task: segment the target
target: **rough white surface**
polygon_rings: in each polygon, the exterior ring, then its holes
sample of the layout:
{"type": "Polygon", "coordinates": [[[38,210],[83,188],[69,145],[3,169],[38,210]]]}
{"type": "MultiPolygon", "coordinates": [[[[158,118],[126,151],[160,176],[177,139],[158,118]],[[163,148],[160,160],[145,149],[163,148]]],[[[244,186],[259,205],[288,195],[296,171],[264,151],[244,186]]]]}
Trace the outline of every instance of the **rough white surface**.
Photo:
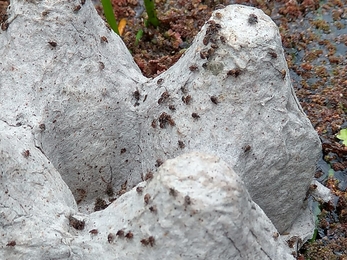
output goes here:
{"type": "MultiPolygon", "coordinates": [[[[120,38],[107,29],[88,0],[76,13],[77,1],[12,1],[8,29],[0,34],[0,120],[6,136],[16,131],[30,139],[30,149],[11,141],[6,144],[12,154],[20,155],[19,150],[35,151],[36,168],[49,163],[53,173],[59,172],[78,202],[80,211],[91,212],[95,198],[103,196],[109,184],[119,191],[122,184],[129,189],[138,184],[146,173],[155,170],[160,162],[190,151],[200,151],[216,155],[224,160],[239,174],[252,198],[259,204],[280,232],[288,228],[297,217],[312,177],[320,149],[319,140],[295,97],[290,81],[277,27],[262,11],[250,7],[234,5],[215,12],[210,23],[206,24],[190,48],[177,64],[154,80],[143,77],[120,38]],[[169,98],[161,98],[165,90],[169,94],[169,98]],[[250,15],[257,16],[257,23],[250,19],[250,15]],[[134,91],[140,92],[138,101],[134,91]],[[169,109],[169,105],[174,106],[175,111],[169,109]],[[200,117],[192,117],[193,112],[200,117]]],[[[62,182],[57,199],[63,204],[47,206],[52,218],[56,218],[57,206],[73,212],[76,207],[62,182]]],[[[14,172],[19,162],[10,160],[3,167],[3,172],[14,172]]],[[[34,184],[13,182],[24,190],[34,189],[34,184]]],[[[42,195],[48,190],[56,190],[55,181],[48,181],[42,195]]],[[[33,194],[28,205],[32,207],[38,195],[33,194]]],[[[132,197],[128,193],[122,200],[131,203],[132,197]]],[[[39,215],[42,207],[37,207],[34,216],[39,215]]],[[[177,182],[177,189],[184,184],[177,182]]],[[[86,239],[84,235],[75,239],[86,239]]],[[[45,228],[39,224],[39,230],[45,228]]]]}
{"type": "Polygon", "coordinates": [[[67,232],[67,218],[65,217],[77,212],[77,206],[71,192],[59,174],[45,156],[35,147],[31,129],[26,127],[12,127],[1,121],[0,122],[0,243],[0,259],[4,260],[13,259],[54,259],[57,251],[61,257],[66,257],[71,253],[67,242],[74,237],[67,232]],[[13,241],[17,244],[13,246],[8,245],[13,241]]]}

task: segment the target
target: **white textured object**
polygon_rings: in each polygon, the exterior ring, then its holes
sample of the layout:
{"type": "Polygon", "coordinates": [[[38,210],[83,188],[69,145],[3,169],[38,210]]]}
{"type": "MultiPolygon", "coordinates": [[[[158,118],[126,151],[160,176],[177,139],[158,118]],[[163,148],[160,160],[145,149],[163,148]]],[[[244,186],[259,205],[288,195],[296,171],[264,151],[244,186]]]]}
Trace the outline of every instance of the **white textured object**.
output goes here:
{"type": "MultiPolygon", "coordinates": [[[[105,197],[105,191],[111,186],[121,194],[138,184],[149,171],[154,172],[163,161],[191,151],[199,151],[218,156],[234,169],[243,181],[251,197],[265,212],[280,232],[289,228],[300,212],[320,151],[319,139],[299,105],[291,85],[277,27],[268,16],[258,9],[237,5],[216,11],[181,59],[169,70],[153,80],[143,77],[120,38],[107,29],[89,0],[77,11],[78,1],[12,1],[8,29],[0,34],[0,119],[5,137],[17,132],[24,136],[29,148],[23,148],[21,143],[7,142],[6,147],[15,159],[6,161],[9,156],[1,156],[3,172],[12,173],[16,168],[26,171],[14,155],[22,156],[18,150],[33,150],[33,168],[40,167],[37,173],[46,176],[46,169],[55,174],[58,181],[48,181],[44,190],[36,189],[44,197],[47,192],[58,192],[57,199],[63,204],[47,202],[49,217],[55,218],[57,212],[76,212],[76,206],[71,200],[69,192],[57,173],[58,171],[79,204],[79,210],[85,213],[92,213],[96,197],[105,197]]],[[[133,199],[131,192],[119,200],[130,205],[133,199]]],[[[36,186],[29,181],[20,184],[31,191],[36,186]]],[[[39,195],[33,194],[27,207],[32,206],[39,195]]],[[[32,216],[39,216],[42,207],[36,207],[32,216]]],[[[59,240],[64,233],[59,231],[55,239],[59,240]]],[[[177,191],[187,184],[177,183],[177,191]]],[[[76,237],[76,241],[86,239],[84,235],[76,237]]],[[[38,225],[37,230],[44,230],[44,226],[38,225]]],[[[6,148],[1,146],[0,150],[3,155],[6,148]]],[[[95,215],[107,213],[93,213],[90,218],[95,215]]],[[[72,249],[71,255],[79,250],[72,249]]],[[[72,237],[69,231],[65,237],[72,237]]]]}

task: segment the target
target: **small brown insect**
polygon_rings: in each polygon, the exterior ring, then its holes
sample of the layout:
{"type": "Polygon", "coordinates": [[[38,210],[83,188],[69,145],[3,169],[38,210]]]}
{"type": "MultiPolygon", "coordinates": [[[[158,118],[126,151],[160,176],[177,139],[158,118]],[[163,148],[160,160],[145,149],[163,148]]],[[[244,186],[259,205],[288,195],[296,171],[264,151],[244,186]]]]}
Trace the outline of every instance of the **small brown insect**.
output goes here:
{"type": "Polygon", "coordinates": [[[74,12],[78,12],[81,8],[81,5],[78,5],[74,7],[73,10],[74,12]]]}
{"type": "Polygon", "coordinates": [[[47,10],[45,12],[44,10],[41,14],[42,16],[46,16],[51,12],[47,10]]]}
{"type": "Polygon", "coordinates": [[[143,243],[141,244],[145,246],[149,245],[149,241],[147,239],[143,239],[139,242],[143,243]]]}
{"type": "Polygon", "coordinates": [[[211,48],[216,49],[218,49],[219,48],[217,44],[213,43],[212,45],[211,43],[211,48]]]}
{"type": "Polygon", "coordinates": [[[151,172],[147,172],[149,173],[146,173],[144,180],[147,181],[152,179],[153,177],[153,173],[151,172]]]}
{"type": "Polygon", "coordinates": [[[7,22],[3,22],[1,26],[2,31],[6,31],[8,29],[9,25],[9,23],[7,22]]]}
{"type": "Polygon", "coordinates": [[[177,192],[174,188],[170,188],[169,191],[169,195],[175,197],[177,196],[177,192]]]}
{"type": "Polygon", "coordinates": [[[249,145],[247,145],[243,147],[242,148],[244,152],[245,153],[251,150],[251,146],[249,145]]]}
{"type": "Polygon", "coordinates": [[[149,210],[154,213],[158,212],[157,211],[157,207],[156,206],[153,206],[149,207],[149,210]]]}
{"type": "Polygon", "coordinates": [[[77,230],[83,230],[85,226],[85,221],[79,220],[71,216],[69,216],[69,225],[76,229],[77,230]]]}
{"type": "Polygon", "coordinates": [[[213,20],[209,20],[208,22],[207,20],[207,24],[212,25],[210,26],[215,26],[216,24],[217,23],[213,20]]]}
{"type": "Polygon", "coordinates": [[[160,104],[167,100],[169,98],[170,94],[166,91],[162,93],[160,98],[158,100],[158,104],[160,104]]]}
{"type": "Polygon", "coordinates": [[[183,86],[180,88],[182,92],[182,93],[187,94],[188,92],[188,90],[185,84],[184,86],[183,86]]]}
{"type": "Polygon", "coordinates": [[[154,246],[155,242],[155,238],[152,236],[151,235],[148,239],[148,241],[152,248],[154,246]]]}
{"type": "Polygon", "coordinates": [[[22,155],[25,157],[23,158],[28,158],[30,155],[30,151],[28,150],[24,150],[22,153],[22,155]]]}
{"type": "Polygon", "coordinates": [[[191,204],[191,200],[189,196],[187,194],[185,197],[185,205],[190,205],[191,204]]]}
{"type": "Polygon", "coordinates": [[[277,53],[273,52],[269,52],[269,55],[272,56],[270,57],[274,59],[277,58],[278,54],[277,56],[277,53]]]}
{"type": "Polygon", "coordinates": [[[190,95],[186,95],[188,96],[183,97],[185,96],[182,96],[182,100],[186,105],[190,104],[191,99],[192,99],[190,95]]]}
{"type": "Polygon", "coordinates": [[[150,200],[151,197],[150,194],[146,193],[148,194],[145,194],[144,199],[145,204],[148,204],[150,200]]]}
{"type": "Polygon", "coordinates": [[[106,36],[101,36],[101,38],[100,38],[102,43],[106,43],[104,42],[108,43],[108,40],[106,36]]]}
{"type": "Polygon", "coordinates": [[[210,40],[210,35],[206,35],[203,39],[203,43],[205,46],[208,45],[208,44],[210,40]]]}
{"type": "Polygon", "coordinates": [[[120,154],[122,154],[126,152],[126,148],[122,148],[120,152],[120,154]]]}
{"type": "Polygon", "coordinates": [[[185,146],[184,142],[179,140],[178,143],[178,145],[180,149],[184,149],[185,147],[185,146]]]}
{"type": "Polygon", "coordinates": [[[151,125],[153,128],[156,128],[156,121],[157,120],[153,119],[151,125]]]}
{"type": "Polygon", "coordinates": [[[161,79],[158,79],[157,84],[160,85],[163,83],[164,79],[163,78],[159,78],[161,79]]]}
{"type": "Polygon", "coordinates": [[[15,246],[16,245],[16,241],[12,240],[13,241],[9,241],[6,245],[7,246],[15,246]]]}
{"type": "Polygon", "coordinates": [[[122,195],[125,193],[126,193],[127,189],[127,180],[121,185],[121,189],[117,192],[117,195],[121,196],[122,195]]]}
{"type": "Polygon", "coordinates": [[[200,118],[200,117],[197,113],[193,112],[195,113],[192,113],[192,117],[196,119],[200,118]]]}
{"type": "Polygon", "coordinates": [[[207,63],[203,63],[202,66],[204,69],[207,69],[208,63],[206,62],[207,63]]]}
{"type": "Polygon", "coordinates": [[[114,240],[114,234],[110,233],[109,232],[107,239],[109,243],[112,243],[114,240]]]}
{"type": "Polygon", "coordinates": [[[198,70],[198,66],[194,64],[195,65],[192,65],[189,67],[190,71],[197,71],[198,70]]]}
{"type": "Polygon", "coordinates": [[[57,45],[57,43],[53,41],[49,41],[48,43],[53,47],[56,47],[57,45]]]}
{"type": "Polygon", "coordinates": [[[172,111],[175,111],[176,109],[174,105],[169,105],[169,109],[172,111]]]}
{"type": "Polygon", "coordinates": [[[228,77],[229,76],[232,76],[236,78],[241,74],[241,70],[238,68],[230,70],[227,72],[228,77]]]}
{"type": "Polygon", "coordinates": [[[258,17],[254,14],[250,14],[248,19],[248,23],[251,25],[253,25],[257,23],[258,23],[258,17]]]}
{"type": "Polygon", "coordinates": [[[276,239],[279,237],[279,233],[278,232],[274,232],[273,234],[273,238],[276,239]]]}
{"type": "Polygon", "coordinates": [[[130,230],[125,236],[126,238],[131,239],[133,238],[133,234],[130,230]]]}
{"type": "Polygon", "coordinates": [[[139,100],[140,98],[140,92],[137,90],[133,92],[133,95],[136,100],[139,100]]]}
{"type": "Polygon", "coordinates": [[[45,124],[41,123],[40,125],[39,123],[39,127],[41,131],[44,131],[46,128],[45,124]]]}
{"type": "Polygon", "coordinates": [[[286,76],[286,70],[284,69],[281,70],[282,79],[284,80],[286,76]]]}
{"type": "Polygon", "coordinates": [[[84,5],[85,4],[85,0],[81,0],[81,4],[84,5]]]}
{"type": "Polygon", "coordinates": [[[99,61],[99,69],[102,70],[106,67],[105,66],[103,62],[99,61]]]}
{"type": "Polygon", "coordinates": [[[208,59],[209,57],[208,51],[206,50],[201,50],[200,53],[200,58],[203,59],[208,59]]]}
{"type": "Polygon", "coordinates": [[[215,49],[211,47],[212,48],[208,49],[208,57],[214,56],[212,55],[215,53],[215,49]]]}
{"type": "MultiPolygon", "coordinates": [[[[215,15],[217,19],[222,19],[223,15],[221,13],[217,12],[216,11],[215,15]]],[[[222,8],[224,8],[223,6],[222,8]]],[[[220,9],[221,9],[221,8],[220,7],[220,9]]],[[[215,10],[216,10],[216,9],[215,8],[215,10]]]]}
{"type": "Polygon", "coordinates": [[[217,105],[219,102],[218,103],[218,98],[215,96],[211,96],[210,100],[215,104],[217,105]]]}
{"type": "Polygon", "coordinates": [[[143,191],[143,187],[138,186],[136,189],[137,193],[142,193],[143,191]]]}
{"type": "Polygon", "coordinates": [[[116,236],[120,237],[124,237],[124,231],[122,230],[118,230],[116,234],[116,236]]]}
{"type": "Polygon", "coordinates": [[[97,229],[93,229],[88,232],[93,235],[97,235],[98,234],[98,230],[97,229]]]}
{"type": "Polygon", "coordinates": [[[224,36],[220,36],[220,39],[223,44],[227,43],[226,42],[226,38],[224,36]]]}
{"type": "Polygon", "coordinates": [[[160,159],[157,159],[156,162],[155,167],[160,167],[163,163],[164,162],[160,159]]]}

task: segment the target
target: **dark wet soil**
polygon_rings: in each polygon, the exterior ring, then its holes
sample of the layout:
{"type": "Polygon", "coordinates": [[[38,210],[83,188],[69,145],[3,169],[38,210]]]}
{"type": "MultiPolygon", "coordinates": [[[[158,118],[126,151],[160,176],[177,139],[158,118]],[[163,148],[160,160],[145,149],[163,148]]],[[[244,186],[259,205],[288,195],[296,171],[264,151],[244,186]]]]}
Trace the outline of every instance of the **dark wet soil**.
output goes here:
{"type": "MultiPolygon", "coordinates": [[[[141,0],[113,0],[114,11],[118,21],[125,17],[127,22],[122,38],[144,75],[148,77],[154,77],[165,71],[176,62],[192,42],[195,36],[214,10],[230,4],[243,4],[260,8],[275,21],[279,28],[285,53],[293,84],[298,98],[303,108],[321,139],[323,156],[317,167],[316,177],[319,181],[332,190],[336,197],[331,203],[318,204],[321,210],[317,224],[318,234],[315,241],[306,243],[298,254],[298,259],[340,259],[347,259],[347,149],[336,136],[340,129],[347,128],[346,116],[347,108],[347,27],[347,2],[339,0],[192,0],[155,0],[156,8],[160,24],[158,28],[151,26],[145,27],[146,13],[141,0]],[[140,30],[144,30],[142,38],[137,42],[136,36],[140,30]]],[[[8,1],[0,0],[0,23],[6,19],[5,11],[8,1]]],[[[99,4],[95,6],[102,17],[102,9],[99,4]]]]}

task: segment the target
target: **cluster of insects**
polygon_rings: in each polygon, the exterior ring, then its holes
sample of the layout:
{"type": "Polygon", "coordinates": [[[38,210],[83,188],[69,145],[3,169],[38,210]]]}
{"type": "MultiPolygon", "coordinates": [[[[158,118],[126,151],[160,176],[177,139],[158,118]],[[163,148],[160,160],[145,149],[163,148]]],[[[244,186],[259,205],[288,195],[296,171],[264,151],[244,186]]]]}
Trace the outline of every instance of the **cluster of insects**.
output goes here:
{"type": "Polygon", "coordinates": [[[208,59],[214,54],[216,49],[218,48],[217,41],[215,34],[222,28],[221,25],[212,20],[211,20],[206,23],[210,25],[207,27],[205,36],[203,39],[203,43],[206,47],[210,42],[211,44],[211,45],[209,49],[204,49],[200,51],[200,58],[204,59],[208,59]]]}
{"type": "Polygon", "coordinates": [[[149,246],[153,247],[155,243],[155,238],[152,236],[148,237],[147,239],[143,239],[139,242],[143,243],[141,244],[145,246],[151,245],[149,246]]]}
{"type": "Polygon", "coordinates": [[[117,236],[120,238],[124,238],[124,237],[128,239],[132,239],[134,235],[133,234],[131,231],[129,231],[126,233],[125,234],[124,230],[118,230],[115,236],[113,233],[109,233],[107,239],[109,243],[112,243],[114,240],[116,235],[117,236]]]}
{"type": "Polygon", "coordinates": [[[175,126],[175,123],[173,119],[172,119],[170,115],[164,112],[159,116],[159,120],[160,128],[165,128],[166,124],[168,124],[172,126],[175,126]]]}

